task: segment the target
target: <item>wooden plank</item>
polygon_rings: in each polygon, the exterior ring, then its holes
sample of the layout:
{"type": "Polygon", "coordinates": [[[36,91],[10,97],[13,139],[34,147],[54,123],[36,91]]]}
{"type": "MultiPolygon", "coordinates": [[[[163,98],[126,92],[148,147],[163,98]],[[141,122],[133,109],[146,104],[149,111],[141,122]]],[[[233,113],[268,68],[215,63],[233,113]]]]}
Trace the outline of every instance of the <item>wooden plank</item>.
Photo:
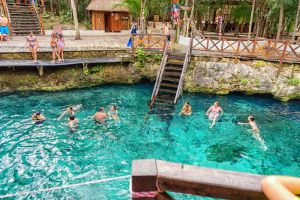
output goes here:
{"type": "Polygon", "coordinates": [[[207,168],[200,167],[167,162],[163,161],[157,161],[158,177],[158,185],[161,190],[191,194],[218,198],[233,199],[251,199],[255,200],[266,199],[265,195],[263,193],[260,185],[260,181],[264,178],[264,176],[252,174],[231,171],[207,168]]]}

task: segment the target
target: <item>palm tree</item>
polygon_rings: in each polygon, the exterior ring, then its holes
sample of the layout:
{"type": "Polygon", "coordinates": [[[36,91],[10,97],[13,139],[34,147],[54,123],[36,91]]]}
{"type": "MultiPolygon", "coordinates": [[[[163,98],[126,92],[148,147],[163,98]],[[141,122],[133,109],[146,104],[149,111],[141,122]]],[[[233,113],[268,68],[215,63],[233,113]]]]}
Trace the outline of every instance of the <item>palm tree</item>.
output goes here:
{"type": "Polygon", "coordinates": [[[114,7],[120,6],[124,6],[128,8],[132,16],[136,19],[140,17],[141,7],[141,0],[123,0],[121,1],[123,2],[114,4],[114,7]]]}
{"type": "Polygon", "coordinates": [[[279,21],[277,29],[277,33],[276,40],[277,42],[280,38],[280,35],[282,27],[284,14],[284,0],[279,0],[279,7],[280,11],[279,9],[280,12],[279,17],[279,21]]]}
{"type": "Polygon", "coordinates": [[[79,40],[81,39],[80,35],[79,26],[78,19],[77,10],[74,0],[71,0],[71,6],[73,13],[73,17],[75,28],[76,33],[75,38],[75,40],[79,40]]]}

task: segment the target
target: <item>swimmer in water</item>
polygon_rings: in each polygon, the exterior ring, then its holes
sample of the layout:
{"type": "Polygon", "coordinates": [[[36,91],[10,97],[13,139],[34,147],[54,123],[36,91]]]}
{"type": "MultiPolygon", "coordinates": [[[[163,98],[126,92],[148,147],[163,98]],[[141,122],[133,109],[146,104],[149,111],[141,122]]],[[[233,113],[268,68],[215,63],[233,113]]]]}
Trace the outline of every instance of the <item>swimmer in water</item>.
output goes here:
{"type": "Polygon", "coordinates": [[[115,105],[112,105],[110,110],[108,114],[109,116],[117,122],[119,122],[120,118],[119,120],[118,113],[118,111],[115,105]]]}
{"type": "Polygon", "coordinates": [[[32,115],[32,119],[35,123],[39,124],[37,123],[41,123],[45,121],[46,121],[46,117],[44,117],[40,112],[36,112],[32,115]]]}
{"type": "Polygon", "coordinates": [[[73,107],[71,106],[66,109],[66,112],[65,110],[59,118],[57,119],[60,120],[64,117],[64,115],[68,114],[71,115],[75,115],[75,111],[79,110],[81,107],[81,105],[77,105],[73,107]]]}
{"type": "Polygon", "coordinates": [[[94,117],[93,117],[96,122],[99,123],[105,123],[106,117],[107,119],[107,114],[104,109],[105,108],[101,107],[98,112],[95,113],[94,117]]]}
{"type": "Polygon", "coordinates": [[[188,116],[192,115],[192,108],[189,103],[190,102],[185,102],[185,103],[180,113],[180,115],[183,115],[188,116]]]}
{"type": "Polygon", "coordinates": [[[248,125],[252,128],[248,131],[252,131],[253,133],[253,137],[258,141],[259,141],[262,146],[263,150],[267,150],[267,146],[265,144],[264,140],[261,138],[259,129],[255,121],[254,115],[253,117],[252,115],[248,117],[248,121],[247,123],[243,123],[239,122],[236,124],[241,125],[248,125]]]}
{"type": "Polygon", "coordinates": [[[224,113],[222,109],[219,105],[219,102],[215,102],[213,106],[212,106],[207,110],[206,115],[208,116],[209,120],[213,121],[212,122],[210,128],[213,128],[215,126],[216,122],[218,119],[221,113],[222,116],[224,113]]]}
{"type": "Polygon", "coordinates": [[[69,118],[69,122],[68,125],[72,131],[74,131],[78,128],[78,124],[79,120],[73,115],[72,114],[69,118]]]}

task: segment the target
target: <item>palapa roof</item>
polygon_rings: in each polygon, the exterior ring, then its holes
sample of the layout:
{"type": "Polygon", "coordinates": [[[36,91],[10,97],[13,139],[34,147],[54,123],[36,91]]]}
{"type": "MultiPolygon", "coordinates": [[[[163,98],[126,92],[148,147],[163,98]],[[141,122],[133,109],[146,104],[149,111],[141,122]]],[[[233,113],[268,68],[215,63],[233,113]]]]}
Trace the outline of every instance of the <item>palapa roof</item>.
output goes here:
{"type": "Polygon", "coordinates": [[[116,4],[121,3],[121,0],[91,0],[91,1],[87,8],[86,9],[90,11],[98,11],[121,12],[129,12],[129,9],[127,7],[123,6],[116,6],[116,4]]]}

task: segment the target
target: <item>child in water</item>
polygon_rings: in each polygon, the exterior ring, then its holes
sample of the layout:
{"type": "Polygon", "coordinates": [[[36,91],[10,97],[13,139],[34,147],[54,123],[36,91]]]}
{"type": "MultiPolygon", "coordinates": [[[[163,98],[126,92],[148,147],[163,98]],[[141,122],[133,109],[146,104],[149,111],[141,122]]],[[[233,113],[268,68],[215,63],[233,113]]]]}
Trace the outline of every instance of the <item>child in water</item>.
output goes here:
{"type": "Polygon", "coordinates": [[[185,102],[185,103],[180,113],[180,115],[183,115],[188,116],[192,115],[192,108],[189,103],[190,102],[185,102]]]}

